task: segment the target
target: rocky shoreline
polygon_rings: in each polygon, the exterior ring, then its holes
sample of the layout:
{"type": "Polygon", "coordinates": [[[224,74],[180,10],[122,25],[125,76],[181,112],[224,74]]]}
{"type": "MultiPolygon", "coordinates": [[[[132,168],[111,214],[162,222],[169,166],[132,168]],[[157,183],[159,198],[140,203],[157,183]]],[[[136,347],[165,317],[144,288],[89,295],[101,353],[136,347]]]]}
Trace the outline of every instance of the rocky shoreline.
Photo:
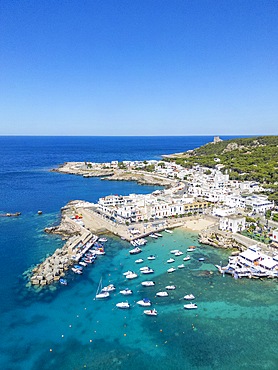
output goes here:
{"type": "Polygon", "coordinates": [[[233,235],[230,234],[224,235],[214,231],[203,231],[199,233],[199,243],[209,245],[217,248],[228,249],[238,249],[238,251],[242,251],[247,248],[245,246],[234,239],[233,235]]]}

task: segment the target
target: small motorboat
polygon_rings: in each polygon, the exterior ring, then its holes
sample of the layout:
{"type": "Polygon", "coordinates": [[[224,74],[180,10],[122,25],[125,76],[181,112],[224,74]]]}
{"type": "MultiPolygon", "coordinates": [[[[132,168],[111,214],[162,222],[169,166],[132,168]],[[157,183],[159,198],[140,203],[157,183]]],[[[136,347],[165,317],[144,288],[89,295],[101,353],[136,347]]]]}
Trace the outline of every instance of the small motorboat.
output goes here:
{"type": "Polygon", "coordinates": [[[68,284],[66,279],[60,278],[59,281],[61,285],[67,285],[68,284]]]}
{"type": "Polygon", "coordinates": [[[165,297],[169,295],[167,292],[163,291],[156,293],[156,296],[159,297],[165,297]]]}
{"type": "Polygon", "coordinates": [[[102,288],[102,292],[110,292],[115,290],[117,288],[112,284],[111,284],[107,286],[102,288]]]}
{"type": "Polygon", "coordinates": [[[132,255],[134,255],[142,252],[142,250],[138,247],[137,247],[133,249],[128,252],[132,255]]]}
{"type": "Polygon", "coordinates": [[[178,264],[178,268],[181,269],[185,267],[185,265],[183,264],[179,265],[178,264]]]}
{"type": "Polygon", "coordinates": [[[132,295],[133,293],[134,292],[130,289],[126,288],[126,289],[120,291],[120,294],[125,295],[132,295]]]}
{"type": "Polygon", "coordinates": [[[157,316],[158,314],[158,312],[154,309],[152,310],[144,310],[144,314],[150,316],[157,316]]]}
{"type": "Polygon", "coordinates": [[[106,238],[103,237],[99,239],[99,242],[107,242],[107,238],[106,238]]]}
{"type": "Polygon", "coordinates": [[[158,237],[162,237],[163,235],[159,233],[154,233],[154,235],[158,237]]]}
{"type": "Polygon", "coordinates": [[[187,261],[191,259],[191,257],[189,256],[187,256],[183,258],[183,261],[187,261]]]}
{"type": "Polygon", "coordinates": [[[150,268],[147,269],[140,272],[143,274],[150,274],[154,273],[154,270],[150,268]]]}
{"type": "Polygon", "coordinates": [[[138,277],[138,275],[134,272],[131,273],[127,275],[126,274],[126,279],[133,279],[138,277]]]}
{"type": "Polygon", "coordinates": [[[167,263],[171,263],[175,262],[175,259],[171,258],[167,260],[167,263]]]}
{"type": "Polygon", "coordinates": [[[130,308],[130,304],[127,302],[120,302],[116,304],[116,307],[123,309],[127,309],[130,308]]]}
{"type": "Polygon", "coordinates": [[[141,283],[142,286],[147,287],[154,286],[155,284],[155,282],[153,281],[145,281],[141,283]]]}
{"type": "Polygon", "coordinates": [[[143,262],[145,260],[141,259],[138,259],[134,262],[138,264],[143,262]]]}
{"type": "Polygon", "coordinates": [[[176,288],[176,286],[174,285],[169,285],[164,288],[167,290],[175,290],[176,288]]]}
{"type": "Polygon", "coordinates": [[[187,294],[189,295],[185,295],[184,298],[186,300],[191,300],[195,299],[195,296],[192,294],[187,294]]]}
{"type": "Polygon", "coordinates": [[[175,268],[171,268],[166,271],[169,273],[171,273],[177,270],[175,268]]]}
{"type": "Polygon", "coordinates": [[[151,268],[147,266],[144,267],[141,267],[140,270],[141,272],[147,270],[148,270],[151,268]]]}
{"type": "Polygon", "coordinates": [[[165,229],[164,231],[171,234],[174,232],[168,229],[165,229]]]}
{"type": "Polygon", "coordinates": [[[187,252],[191,252],[195,250],[197,248],[194,246],[190,246],[187,250],[187,252]]]}
{"type": "Polygon", "coordinates": [[[188,304],[185,304],[184,307],[186,309],[197,309],[198,307],[196,304],[192,303],[188,304]]]}
{"type": "Polygon", "coordinates": [[[83,261],[79,261],[79,264],[82,266],[86,267],[87,265],[87,263],[83,261]]]}
{"type": "Polygon", "coordinates": [[[152,234],[149,235],[151,238],[158,239],[158,236],[154,234],[152,234]]]}
{"type": "Polygon", "coordinates": [[[154,260],[157,258],[153,255],[149,255],[151,256],[147,257],[148,260],[154,260]]]}
{"type": "Polygon", "coordinates": [[[198,259],[200,262],[205,261],[205,259],[206,258],[202,257],[198,259]]]}
{"type": "Polygon", "coordinates": [[[76,274],[82,274],[82,270],[74,267],[70,269],[76,274]]]}
{"type": "Polygon", "coordinates": [[[148,298],[144,298],[141,300],[137,301],[137,304],[144,307],[151,306],[152,303],[151,302],[148,298]]]}
{"type": "Polygon", "coordinates": [[[175,256],[178,256],[183,255],[183,252],[179,251],[175,253],[175,256]]]}

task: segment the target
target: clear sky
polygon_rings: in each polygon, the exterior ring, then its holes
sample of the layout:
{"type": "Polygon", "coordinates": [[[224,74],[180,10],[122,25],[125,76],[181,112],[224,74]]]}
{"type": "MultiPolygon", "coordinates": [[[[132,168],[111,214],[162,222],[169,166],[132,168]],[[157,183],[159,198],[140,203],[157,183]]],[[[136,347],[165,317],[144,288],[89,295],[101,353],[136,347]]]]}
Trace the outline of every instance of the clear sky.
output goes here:
{"type": "Polygon", "coordinates": [[[221,135],[278,134],[278,0],[66,0],[0,0],[0,135],[221,135]]]}

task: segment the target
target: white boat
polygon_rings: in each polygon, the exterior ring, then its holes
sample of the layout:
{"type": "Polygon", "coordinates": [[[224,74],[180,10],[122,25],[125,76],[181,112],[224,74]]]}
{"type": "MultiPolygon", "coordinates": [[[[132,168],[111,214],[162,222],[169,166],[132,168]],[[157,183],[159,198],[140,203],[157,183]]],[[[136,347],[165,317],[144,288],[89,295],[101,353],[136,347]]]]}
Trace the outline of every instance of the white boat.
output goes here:
{"type": "Polygon", "coordinates": [[[176,288],[176,286],[174,285],[169,285],[165,287],[165,289],[170,290],[175,290],[176,288]]]}
{"type": "Polygon", "coordinates": [[[103,237],[104,238],[100,238],[99,241],[100,242],[107,242],[107,239],[103,237]]]}
{"type": "Polygon", "coordinates": [[[130,289],[126,288],[126,289],[120,291],[120,294],[125,295],[132,295],[133,293],[134,292],[130,289]]]}
{"type": "Polygon", "coordinates": [[[108,298],[110,294],[107,291],[105,292],[102,291],[102,277],[99,282],[99,283],[96,294],[95,299],[103,299],[108,298]]]}
{"type": "Polygon", "coordinates": [[[166,271],[169,273],[171,273],[177,270],[175,268],[171,268],[166,271]]]}
{"type": "Polygon", "coordinates": [[[120,302],[116,304],[116,307],[123,309],[125,309],[130,308],[130,304],[127,302],[120,302]]]}
{"type": "Polygon", "coordinates": [[[131,273],[127,275],[126,274],[126,279],[133,279],[138,277],[139,276],[135,273],[133,272],[131,273]]]}
{"type": "Polygon", "coordinates": [[[102,288],[102,292],[110,292],[115,290],[117,288],[112,284],[111,284],[107,286],[102,288]]]}
{"type": "Polygon", "coordinates": [[[149,235],[151,238],[158,239],[158,235],[157,237],[155,234],[151,234],[149,235]]]}
{"type": "Polygon", "coordinates": [[[147,266],[143,266],[145,267],[141,267],[140,270],[141,272],[147,270],[151,269],[147,266]]]}
{"type": "Polygon", "coordinates": [[[86,267],[87,265],[88,264],[83,261],[79,261],[79,264],[82,266],[86,267]]]}
{"type": "Polygon", "coordinates": [[[132,255],[137,254],[142,252],[142,250],[138,247],[137,247],[133,249],[128,252],[132,255]]]}
{"type": "Polygon", "coordinates": [[[178,256],[183,255],[183,252],[179,251],[175,253],[175,256],[178,256]]]}
{"type": "Polygon", "coordinates": [[[154,273],[154,270],[150,268],[149,269],[141,271],[142,274],[150,274],[154,273]]]}
{"type": "Polygon", "coordinates": [[[156,293],[156,296],[159,297],[164,297],[168,296],[168,293],[164,291],[163,291],[156,293]]]}
{"type": "Polygon", "coordinates": [[[178,268],[181,269],[185,267],[185,265],[183,264],[179,265],[178,264],[178,268]]]}
{"type": "Polygon", "coordinates": [[[190,246],[187,250],[187,252],[191,252],[197,249],[196,248],[195,246],[190,246]]]}
{"type": "Polygon", "coordinates": [[[122,274],[125,276],[130,274],[134,272],[130,270],[127,271],[122,274]]]}
{"type": "Polygon", "coordinates": [[[174,232],[168,229],[165,229],[164,231],[171,234],[174,232]]]}
{"type": "Polygon", "coordinates": [[[162,237],[163,235],[159,233],[154,233],[154,235],[158,237],[162,237]]]}
{"type": "Polygon", "coordinates": [[[154,309],[152,310],[144,310],[144,314],[150,316],[157,316],[158,314],[158,312],[154,309]]]}
{"type": "Polygon", "coordinates": [[[151,306],[151,302],[148,298],[144,298],[141,300],[137,301],[137,304],[141,306],[146,307],[151,306]]]}
{"type": "Polygon", "coordinates": [[[175,262],[175,259],[171,258],[167,260],[167,263],[171,263],[175,262]]]}
{"type": "Polygon", "coordinates": [[[174,250],[169,251],[171,252],[169,253],[174,254],[180,251],[176,249],[174,250]]]}
{"type": "Polygon", "coordinates": [[[184,307],[186,309],[197,309],[198,308],[196,304],[192,303],[188,304],[185,304],[184,307]]]}
{"type": "Polygon", "coordinates": [[[70,269],[76,274],[82,274],[82,270],[81,270],[77,268],[72,267],[74,268],[70,269]]]}
{"type": "Polygon", "coordinates": [[[153,255],[149,255],[151,256],[147,257],[148,260],[154,260],[157,258],[153,255]]]}
{"type": "Polygon", "coordinates": [[[138,264],[143,262],[144,260],[143,259],[139,259],[134,262],[138,264]]]}
{"type": "Polygon", "coordinates": [[[187,261],[191,259],[191,257],[189,256],[187,256],[183,258],[183,261],[187,261]]]}
{"type": "Polygon", "coordinates": [[[186,300],[191,300],[195,299],[195,296],[192,294],[187,294],[189,295],[185,295],[184,298],[186,300]]]}
{"type": "Polygon", "coordinates": [[[155,282],[151,281],[145,281],[141,283],[142,286],[147,287],[154,286],[155,284],[155,282]]]}

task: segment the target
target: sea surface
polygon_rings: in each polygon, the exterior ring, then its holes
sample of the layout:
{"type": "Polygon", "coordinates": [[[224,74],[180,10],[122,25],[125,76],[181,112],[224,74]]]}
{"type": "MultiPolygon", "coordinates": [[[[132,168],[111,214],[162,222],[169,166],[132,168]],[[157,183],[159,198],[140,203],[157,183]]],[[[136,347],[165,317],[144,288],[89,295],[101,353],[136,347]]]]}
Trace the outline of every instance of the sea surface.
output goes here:
{"type": "Polygon", "coordinates": [[[1,316],[0,369],[11,370],[132,369],[203,369],[278,369],[278,339],[277,280],[266,280],[234,279],[218,274],[213,264],[226,263],[228,252],[199,244],[196,233],[177,230],[172,234],[163,233],[163,237],[156,240],[150,239],[140,255],[130,257],[131,244],[107,234],[106,255],[99,258],[94,265],[86,268],[82,276],[68,274],[68,286],[55,285],[38,291],[26,288],[25,271],[64,244],[60,237],[44,234],[44,228],[59,223],[60,208],[72,199],[81,199],[96,202],[99,197],[111,194],[148,193],[158,188],[150,186],[141,186],[132,182],[114,182],[102,181],[98,178],[87,178],[50,172],[51,169],[67,161],[95,161],[160,159],[161,155],[190,150],[211,141],[213,137],[203,136],[189,137],[0,137],[1,152],[0,161],[0,214],[19,211],[23,214],[17,218],[0,218],[0,255],[1,259],[0,280],[0,312],[1,316]],[[171,249],[179,249],[184,252],[171,266],[177,267],[181,263],[189,245],[197,245],[196,251],[190,253],[191,260],[184,263],[185,269],[178,269],[172,274],[167,273],[171,249]],[[97,302],[94,298],[101,276],[104,284],[113,283],[117,288],[108,300],[97,302]],[[158,317],[146,317],[136,302],[144,297],[149,298],[158,312],[158,317]],[[193,292],[198,310],[184,310],[184,295],[193,292]],[[170,284],[175,284],[178,288],[163,299],[154,295],[170,284]],[[128,282],[123,275],[126,270],[134,270],[140,276],[128,282]],[[143,266],[154,267],[154,275],[140,275],[139,268],[143,266]],[[115,303],[128,300],[132,307],[128,310],[116,309],[115,303]],[[119,290],[127,287],[132,288],[134,295],[127,297],[120,296],[119,290]],[[156,281],[155,287],[143,288],[141,282],[148,279],[156,281]],[[145,260],[140,266],[134,262],[139,257],[145,260]],[[157,258],[152,261],[146,259],[151,253],[157,258]],[[40,217],[37,213],[38,209],[44,211],[40,217]],[[205,257],[205,262],[199,262],[199,257],[205,257]]]}

